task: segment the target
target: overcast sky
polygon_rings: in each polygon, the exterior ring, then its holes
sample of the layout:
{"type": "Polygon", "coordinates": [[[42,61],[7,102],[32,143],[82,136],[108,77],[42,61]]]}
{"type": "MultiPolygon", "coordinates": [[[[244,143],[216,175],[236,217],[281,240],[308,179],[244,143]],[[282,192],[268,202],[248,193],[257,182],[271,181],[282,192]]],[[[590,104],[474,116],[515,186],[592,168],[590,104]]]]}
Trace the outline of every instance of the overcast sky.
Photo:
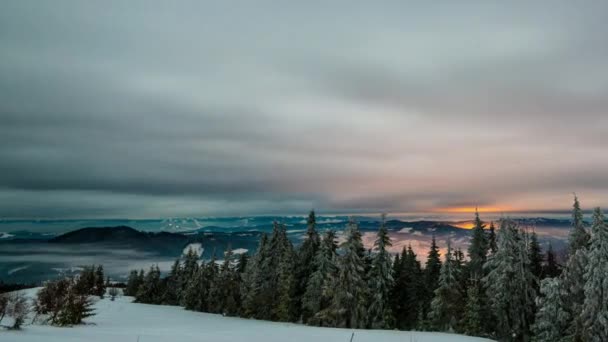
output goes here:
{"type": "Polygon", "coordinates": [[[0,217],[26,218],[207,216],[211,215],[304,214],[313,207],[324,213],[417,212],[476,206],[506,210],[568,210],[575,191],[585,207],[608,204],[608,7],[607,1],[530,3],[438,2],[353,5],[352,1],[261,2],[75,1],[3,1],[0,10],[0,217]]]}

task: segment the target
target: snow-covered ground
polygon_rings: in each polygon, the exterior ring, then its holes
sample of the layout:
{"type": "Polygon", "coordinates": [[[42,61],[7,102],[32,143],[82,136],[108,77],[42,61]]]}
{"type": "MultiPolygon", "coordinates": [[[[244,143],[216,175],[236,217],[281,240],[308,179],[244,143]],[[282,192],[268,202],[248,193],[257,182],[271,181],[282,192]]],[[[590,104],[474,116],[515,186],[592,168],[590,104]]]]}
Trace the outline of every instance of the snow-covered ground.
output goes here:
{"type": "MultiPolygon", "coordinates": [[[[96,315],[87,320],[88,324],[69,328],[64,328],[36,325],[25,325],[21,331],[0,331],[0,341],[21,342],[72,342],[76,341],[97,342],[217,342],[233,341],[244,342],[310,342],[349,342],[354,331],[353,342],[473,342],[490,341],[485,339],[450,334],[415,332],[321,328],[285,323],[280,323],[225,317],[219,315],[191,312],[178,307],[160,306],[131,303],[132,297],[119,297],[114,302],[107,299],[98,301],[95,305],[96,315]]],[[[28,295],[33,295],[34,291],[28,289],[28,295]]]]}

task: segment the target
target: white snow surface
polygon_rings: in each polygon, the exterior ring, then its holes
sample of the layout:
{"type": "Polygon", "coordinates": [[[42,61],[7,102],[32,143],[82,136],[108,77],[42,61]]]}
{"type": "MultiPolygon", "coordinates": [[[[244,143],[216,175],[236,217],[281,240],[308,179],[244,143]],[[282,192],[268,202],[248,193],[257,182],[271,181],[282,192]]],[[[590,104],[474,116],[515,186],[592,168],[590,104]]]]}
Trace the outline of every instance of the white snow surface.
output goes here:
{"type": "MultiPolygon", "coordinates": [[[[99,300],[94,306],[96,315],[86,319],[87,324],[66,328],[29,324],[29,318],[21,331],[0,330],[0,341],[21,342],[73,342],[77,341],[96,342],[198,342],[205,341],[214,342],[241,341],[262,342],[320,342],[349,341],[352,333],[355,333],[353,342],[401,342],[406,341],[429,342],[475,342],[490,341],[485,339],[452,334],[418,332],[344,329],[311,327],[296,324],[271,322],[228,317],[218,315],[186,311],[182,308],[173,306],[162,306],[132,303],[133,298],[120,296],[114,301],[107,299],[99,300]]],[[[35,293],[35,289],[26,291],[30,297],[35,293]]],[[[10,324],[5,317],[3,325],[10,324]]]]}

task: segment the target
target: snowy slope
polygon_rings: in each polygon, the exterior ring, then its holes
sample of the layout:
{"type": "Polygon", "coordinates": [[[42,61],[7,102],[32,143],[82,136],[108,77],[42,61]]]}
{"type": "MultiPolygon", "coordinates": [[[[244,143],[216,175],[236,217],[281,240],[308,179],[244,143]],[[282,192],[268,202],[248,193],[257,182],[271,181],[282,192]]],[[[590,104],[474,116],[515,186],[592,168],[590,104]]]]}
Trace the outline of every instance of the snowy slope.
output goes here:
{"type": "Polygon", "coordinates": [[[108,299],[100,300],[95,306],[97,314],[88,320],[89,324],[72,328],[63,328],[35,325],[25,325],[22,331],[0,331],[0,341],[23,342],[71,342],[75,341],[98,342],[207,342],[243,341],[248,342],[306,342],[310,341],[319,342],[349,341],[353,330],[355,334],[353,342],[398,342],[448,342],[489,341],[484,339],[449,334],[393,331],[377,331],[309,327],[301,325],[260,321],[226,317],[219,315],[190,312],[179,307],[161,306],[131,303],[132,297],[119,297],[113,302],[108,299]]]}

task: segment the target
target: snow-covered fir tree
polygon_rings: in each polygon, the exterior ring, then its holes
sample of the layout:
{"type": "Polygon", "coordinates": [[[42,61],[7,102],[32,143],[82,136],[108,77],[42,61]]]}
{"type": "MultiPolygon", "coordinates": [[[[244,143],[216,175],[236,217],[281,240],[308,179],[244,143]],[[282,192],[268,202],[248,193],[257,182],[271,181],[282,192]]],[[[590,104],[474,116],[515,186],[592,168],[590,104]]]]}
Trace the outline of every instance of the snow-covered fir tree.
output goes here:
{"type": "Polygon", "coordinates": [[[332,229],[325,232],[320,248],[315,257],[315,270],[309,279],[306,290],[302,300],[303,310],[307,312],[303,317],[308,317],[307,323],[314,325],[326,325],[330,320],[328,317],[328,309],[332,301],[334,289],[332,286],[336,278],[338,269],[336,265],[337,257],[337,245],[335,233],[332,229]]]}
{"type": "Polygon", "coordinates": [[[205,276],[209,285],[209,289],[207,295],[207,307],[204,311],[212,313],[222,313],[223,307],[222,308],[223,298],[223,290],[224,284],[221,283],[221,279],[219,277],[219,268],[217,264],[216,255],[215,250],[212,254],[212,257],[209,263],[207,263],[205,270],[205,276]]]}
{"type": "Polygon", "coordinates": [[[492,221],[488,230],[488,239],[487,237],[488,243],[488,250],[490,255],[496,253],[497,248],[496,237],[495,226],[493,221],[492,221]]]}
{"type": "Polygon", "coordinates": [[[578,250],[587,248],[590,238],[589,234],[585,228],[584,218],[583,215],[578,198],[575,195],[574,199],[572,217],[572,229],[570,230],[569,243],[569,254],[572,255],[578,250]]]}
{"type": "Polygon", "coordinates": [[[484,276],[483,266],[486,261],[488,250],[488,242],[485,230],[485,225],[482,221],[476,208],[475,213],[474,225],[472,229],[472,236],[470,244],[468,248],[469,262],[470,278],[480,279],[484,276]]]}
{"type": "Polygon", "coordinates": [[[197,272],[199,265],[199,259],[200,257],[191,246],[187,252],[184,258],[183,263],[183,275],[185,279],[190,279],[197,272]]]}
{"type": "Polygon", "coordinates": [[[241,290],[242,305],[241,312],[244,317],[254,317],[258,316],[259,305],[261,301],[261,292],[266,275],[263,274],[262,267],[266,267],[267,264],[266,259],[269,257],[268,238],[266,234],[262,234],[255,254],[247,263],[245,271],[242,275],[241,290]]]}
{"type": "Polygon", "coordinates": [[[297,253],[295,281],[295,291],[294,300],[295,310],[299,313],[301,312],[303,321],[307,321],[310,317],[311,313],[302,307],[302,297],[306,291],[308,281],[315,270],[315,258],[320,246],[320,240],[319,235],[316,229],[316,216],[313,209],[309,214],[307,220],[307,231],[304,240],[297,253]]]}
{"type": "Polygon", "coordinates": [[[353,219],[350,219],[348,226],[345,232],[346,236],[346,240],[340,246],[342,253],[339,257],[339,273],[333,286],[335,290],[331,307],[331,315],[334,320],[334,325],[338,327],[351,328],[365,328],[367,324],[367,305],[368,287],[366,281],[364,255],[364,250],[358,225],[353,219]]]}
{"type": "Polygon", "coordinates": [[[178,305],[181,293],[181,283],[182,279],[181,270],[181,264],[179,259],[177,259],[172,266],[170,271],[168,275],[165,279],[166,282],[165,291],[162,302],[167,305],[178,305]]]}
{"type": "Polygon", "coordinates": [[[585,297],[584,289],[585,285],[585,267],[588,263],[587,246],[588,248],[589,235],[584,226],[583,214],[577,197],[575,195],[572,216],[572,226],[569,237],[569,257],[560,277],[560,282],[566,298],[562,301],[564,311],[568,312],[571,321],[568,324],[568,329],[567,338],[573,341],[582,341],[584,330],[581,313],[582,313],[582,307],[585,297]]]}
{"type": "Polygon", "coordinates": [[[399,265],[394,265],[394,268],[399,267],[395,281],[391,298],[392,302],[393,313],[395,318],[395,327],[407,330],[416,328],[419,317],[424,317],[424,311],[422,308],[424,301],[423,295],[426,294],[424,274],[421,268],[421,263],[417,260],[417,256],[410,245],[408,247],[404,247],[400,259],[399,265]]]}
{"type": "Polygon", "coordinates": [[[472,283],[467,290],[466,304],[462,324],[462,332],[468,335],[475,336],[480,336],[483,331],[482,320],[484,319],[483,315],[482,304],[480,296],[480,284],[472,283]]]}
{"type": "Polygon", "coordinates": [[[372,267],[369,278],[369,286],[371,293],[371,300],[368,314],[371,328],[376,329],[385,329],[393,326],[393,314],[391,309],[390,296],[394,281],[392,274],[392,265],[391,256],[387,250],[392,244],[386,226],[386,214],[381,215],[381,222],[374,245],[375,253],[373,256],[372,267]]]}
{"type": "Polygon", "coordinates": [[[543,260],[543,256],[542,251],[536,234],[534,231],[528,236],[530,237],[528,251],[528,257],[530,261],[530,267],[532,272],[537,279],[540,279],[542,275],[543,260]]]}
{"type": "Polygon", "coordinates": [[[295,297],[296,286],[295,279],[295,257],[296,255],[290,242],[287,239],[286,244],[281,254],[278,269],[278,274],[277,289],[278,301],[274,309],[274,316],[276,320],[285,322],[298,320],[299,314],[297,306],[297,300],[295,297]]]}
{"type": "Polygon", "coordinates": [[[552,244],[550,243],[547,250],[545,257],[545,263],[543,266],[543,270],[542,272],[543,278],[553,278],[559,276],[561,272],[560,268],[557,262],[556,257],[552,244]]]}
{"type": "Polygon", "coordinates": [[[537,310],[535,322],[532,329],[534,334],[535,340],[540,342],[561,341],[566,334],[567,325],[570,320],[568,312],[564,311],[562,301],[565,298],[559,278],[546,278],[541,281],[540,288],[540,294],[537,298],[537,310]]]}
{"type": "Polygon", "coordinates": [[[221,293],[220,304],[220,313],[230,316],[238,315],[240,302],[240,286],[239,275],[234,266],[234,255],[232,249],[229,245],[224,255],[224,260],[220,269],[217,281],[220,286],[221,293]]]}
{"type": "Polygon", "coordinates": [[[502,340],[509,341],[530,341],[530,325],[533,319],[536,294],[534,288],[536,280],[530,269],[530,263],[528,257],[528,248],[525,234],[520,233],[515,222],[507,219],[503,219],[497,235],[498,250],[487,262],[489,273],[483,280],[490,306],[497,319],[496,326],[497,337],[502,340]]]}
{"type": "Polygon", "coordinates": [[[196,267],[196,273],[187,281],[185,289],[182,296],[182,304],[187,310],[200,311],[206,311],[208,306],[207,301],[209,287],[210,285],[208,281],[206,267],[203,261],[201,265],[196,267]]]}
{"type": "Polygon", "coordinates": [[[429,319],[432,325],[436,330],[443,331],[454,331],[460,319],[460,313],[462,309],[461,302],[458,279],[458,270],[455,266],[451,247],[451,243],[448,239],[444,263],[442,263],[439,280],[439,287],[434,291],[435,295],[431,303],[431,310],[429,314],[429,319]]]}
{"type": "Polygon", "coordinates": [[[95,271],[95,285],[94,294],[99,297],[102,298],[104,297],[106,290],[105,281],[104,270],[102,265],[98,265],[95,271]]]}
{"type": "Polygon", "coordinates": [[[608,227],[606,224],[604,215],[599,207],[593,211],[592,231],[588,256],[588,262],[585,268],[585,282],[584,293],[585,297],[582,309],[581,315],[583,326],[583,340],[591,342],[597,342],[608,341],[608,235],[608,227]]]}
{"type": "Polygon", "coordinates": [[[125,296],[135,296],[141,284],[139,275],[137,270],[132,270],[129,275],[127,281],[126,286],[123,292],[125,296]]]}
{"type": "Polygon", "coordinates": [[[439,278],[441,270],[441,264],[439,248],[436,243],[436,236],[433,234],[430,248],[428,254],[424,270],[424,281],[425,283],[422,289],[423,297],[420,305],[423,311],[422,316],[427,319],[428,312],[430,309],[430,304],[434,296],[434,291],[439,287],[439,278]]]}

